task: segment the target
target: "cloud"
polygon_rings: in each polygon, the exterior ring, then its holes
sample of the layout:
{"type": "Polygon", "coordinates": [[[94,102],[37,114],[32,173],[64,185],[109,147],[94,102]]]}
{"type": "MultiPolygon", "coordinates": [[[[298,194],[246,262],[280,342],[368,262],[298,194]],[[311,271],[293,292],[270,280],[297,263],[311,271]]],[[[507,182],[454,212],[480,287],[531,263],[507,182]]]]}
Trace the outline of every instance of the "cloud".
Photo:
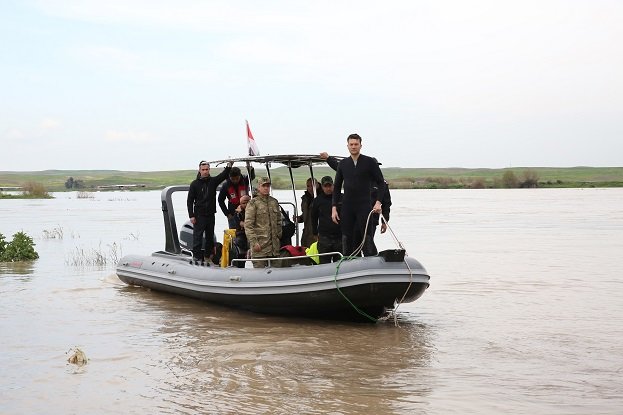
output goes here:
{"type": "Polygon", "coordinates": [[[11,129],[6,130],[3,135],[7,141],[17,141],[22,140],[25,136],[24,132],[22,130],[14,128],[9,128],[11,129]]]}
{"type": "Polygon", "coordinates": [[[2,132],[1,136],[8,141],[13,142],[23,141],[28,138],[30,145],[36,141],[49,137],[52,133],[61,129],[62,127],[62,123],[59,119],[50,117],[45,117],[40,119],[38,123],[34,122],[32,126],[26,127],[23,126],[19,127],[11,127],[2,132]]]}
{"type": "Polygon", "coordinates": [[[127,71],[127,70],[136,71],[140,70],[141,63],[141,59],[138,54],[123,49],[106,46],[91,46],[77,49],[77,53],[80,58],[99,68],[122,70],[127,71]]]}
{"type": "Polygon", "coordinates": [[[211,82],[217,79],[215,72],[207,69],[197,68],[176,67],[175,59],[166,59],[166,65],[162,63],[162,59],[157,56],[150,56],[121,48],[106,46],[82,46],[74,49],[73,55],[81,62],[100,70],[105,70],[152,80],[192,82],[199,83],[211,82]]]}
{"type": "Polygon", "coordinates": [[[154,142],[157,140],[151,134],[146,132],[130,131],[120,131],[110,130],[105,133],[105,140],[111,142],[124,143],[122,142],[137,143],[143,143],[154,142]]]}
{"type": "Polygon", "coordinates": [[[61,121],[55,118],[47,117],[43,119],[42,119],[39,126],[42,133],[44,133],[48,131],[56,130],[62,127],[62,125],[61,121]]]}
{"type": "MultiPolygon", "coordinates": [[[[56,141],[70,137],[77,141],[96,132],[101,141],[139,144],[157,139],[148,133],[124,128],[158,132],[159,145],[166,145],[165,136],[181,134],[166,128],[183,124],[187,137],[228,136],[218,129],[245,116],[274,122],[266,130],[271,134],[286,134],[278,119],[291,119],[290,125],[313,119],[325,136],[355,126],[370,135],[403,137],[406,131],[431,141],[431,152],[442,165],[453,160],[450,151],[458,137],[472,149],[493,148],[492,142],[515,141],[525,135],[546,141],[557,137],[593,141],[596,136],[619,137],[623,100],[623,56],[615,39],[623,39],[623,2],[542,1],[448,0],[395,1],[387,4],[369,0],[342,2],[319,0],[314,2],[191,0],[40,0],[25,0],[35,8],[33,22],[48,22],[40,27],[50,33],[49,39],[17,46],[16,51],[42,59],[36,68],[25,66],[21,72],[44,79],[23,85],[34,89],[29,95],[16,88],[20,96],[30,97],[43,90],[42,113],[33,113],[27,100],[21,105],[31,119],[2,128],[4,137],[32,141],[40,130],[56,141]],[[53,112],[65,117],[67,135],[53,119],[40,123],[40,117],[53,112]],[[85,112],[77,111],[74,102],[85,102],[85,112]],[[63,113],[63,99],[74,99],[63,113]],[[108,126],[119,126],[120,130],[105,131],[108,126]],[[46,82],[59,89],[41,87],[46,82]],[[68,47],[74,54],[65,60],[68,47]],[[37,54],[34,46],[46,48],[37,54]]],[[[461,149],[458,156],[477,164],[479,155],[461,149]]],[[[506,150],[500,146],[498,159],[506,158],[506,150]]],[[[269,139],[259,147],[271,146],[269,139]]]]}
{"type": "Polygon", "coordinates": [[[267,23],[276,28],[286,23],[294,24],[292,16],[300,13],[300,7],[290,6],[288,2],[279,2],[271,8],[259,3],[251,2],[233,3],[225,1],[181,0],[175,3],[165,0],[109,0],[105,2],[97,0],[35,0],[34,4],[36,8],[46,14],[73,20],[101,23],[126,24],[133,26],[144,26],[202,32],[230,32],[244,29],[251,30],[267,23]],[[283,12],[289,8],[293,9],[291,13],[283,12]]]}
{"type": "MultiPolygon", "coordinates": [[[[95,47],[84,52],[95,65],[153,79],[203,82],[229,81],[246,68],[266,69],[275,77],[290,82],[314,82],[340,92],[356,89],[374,94],[399,97],[409,101],[423,96],[440,97],[463,95],[463,99],[451,100],[459,106],[472,105],[469,97],[502,93],[504,97],[524,93],[534,87],[535,94],[554,95],[574,84],[576,78],[589,79],[600,90],[599,76],[592,80],[585,75],[594,69],[589,65],[597,59],[607,60],[600,66],[602,73],[615,58],[617,68],[623,64],[611,39],[620,38],[623,33],[613,18],[609,18],[603,5],[588,3],[569,7],[566,1],[539,2],[527,0],[523,2],[474,1],[464,5],[462,1],[391,2],[390,6],[364,0],[355,4],[325,1],[292,5],[287,1],[241,2],[182,0],[174,4],[163,0],[80,0],[41,0],[36,3],[39,11],[72,20],[118,25],[140,30],[171,31],[175,37],[191,31],[205,48],[196,54],[205,58],[190,58],[166,47],[150,56],[117,48],[95,47]],[[601,26],[587,30],[588,15],[601,21],[601,26]],[[561,67],[571,82],[566,83],[559,75],[561,67]]],[[[499,107],[499,100],[493,99],[488,106],[491,110],[499,107]]],[[[620,15],[621,7],[612,5],[612,15],[620,15]]]]}

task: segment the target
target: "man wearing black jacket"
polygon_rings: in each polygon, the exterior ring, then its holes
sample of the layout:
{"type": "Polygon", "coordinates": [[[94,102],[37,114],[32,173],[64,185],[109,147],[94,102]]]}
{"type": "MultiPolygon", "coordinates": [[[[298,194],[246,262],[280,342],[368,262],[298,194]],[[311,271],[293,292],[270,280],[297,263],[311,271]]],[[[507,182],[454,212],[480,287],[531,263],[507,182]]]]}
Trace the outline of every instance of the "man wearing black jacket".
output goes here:
{"type": "Polygon", "coordinates": [[[214,233],[216,205],[216,191],[217,187],[228,175],[231,169],[232,163],[228,163],[227,167],[218,175],[214,177],[210,176],[210,164],[202,160],[199,165],[199,177],[190,184],[187,200],[187,207],[190,220],[193,225],[193,255],[195,260],[200,259],[203,263],[204,255],[201,251],[205,233],[205,255],[206,259],[211,260],[214,253],[214,233]]]}
{"type": "MultiPolygon", "coordinates": [[[[381,202],[382,206],[382,214],[385,219],[381,224],[381,233],[385,233],[390,214],[390,208],[392,204],[391,195],[388,184],[384,181],[385,188],[381,202]]],[[[374,243],[373,238],[377,227],[379,223],[380,215],[376,212],[371,218],[374,228],[371,238],[366,237],[366,244],[365,251],[374,256],[378,251],[374,243]]],[[[325,160],[330,167],[334,170],[337,170],[339,162],[337,158],[329,156],[327,152],[321,152],[320,157],[325,160]]],[[[376,184],[372,186],[371,195],[371,203],[373,203],[377,200],[378,188],[376,184]]],[[[355,236],[355,239],[361,240],[361,236],[355,236]]],[[[382,164],[375,159],[380,166],[382,164]]]]}
{"type": "MultiPolygon", "coordinates": [[[[385,180],[385,190],[381,201],[382,209],[382,214],[385,219],[381,224],[381,233],[385,233],[387,228],[386,222],[389,222],[390,212],[390,208],[392,204],[391,195],[388,184],[385,180]]],[[[321,152],[320,157],[325,160],[332,169],[336,171],[339,163],[338,159],[332,156],[329,156],[327,152],[321,152]]],[[[373,204],[377,199],[377,195],[378,189],[377,185],[374,185],[371,192],[371,200],[373,204]]],[[[375,231],[377,225],[378,227],[380,217],[378,213],[374,213],[373,216],[375,231]]],[[[377,161],[378,165],[382,165],[377,161]]]]}
{"type": "MultiPolygon", "coordinates": [[[[317,247],[319,253],[336,252],[342,252],[342,235],[340,225],[333,222],[331,217],[332,211],[332,203],[334,186],[333,185],[333,179],[329,176],[324,176],[321,180],[322,190],[313,201],[311,209],[311,223],[313,235],[317,239],[318,243],[317,247]]],[[[330,263],[332,258],[329,256],[320,256],[320,263],[330,263]]],[[[338,197],[338,212],[340,211],[341,197],[338,197]]],[[[339,255],[337,258],[333,258],[334,261],[339,259],[339,255]]]]}
{"type": "Polygon", "coordinates": [[[361,243],[361,238],[365,233],[366,241],[363,247],[363,255],[368,256],[375,255],[372,240],[374,229],[371,221],[365,226],[371,209],[375,213],[381,213],[381,202],[385,191],[384,178],[375,158],[360,154],[362,138],[357,134],[350,134],[347,139],[350,156],[339,162],[335,178],[333,199],[332,220],[341,225],[343,245],[343,254],[350,255],[361,243]],[[341,214],[337,212],[337,196],[344,185],[344,191],[341,214]],[[378,189],[376,199],[372,205],[371,198],[371,190],[375,184],[378,189]]]}

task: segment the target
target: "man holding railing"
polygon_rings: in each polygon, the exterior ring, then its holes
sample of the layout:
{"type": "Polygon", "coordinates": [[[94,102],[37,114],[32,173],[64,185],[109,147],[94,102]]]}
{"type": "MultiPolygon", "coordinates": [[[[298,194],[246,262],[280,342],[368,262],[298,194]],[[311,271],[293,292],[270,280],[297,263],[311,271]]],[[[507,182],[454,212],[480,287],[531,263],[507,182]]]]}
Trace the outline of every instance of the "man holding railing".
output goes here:
{"type": "Polygon", "coordinates": [[[210,176],[210,164],[204,160],[199,163],[199,172],[198,176],[190,185],[187,198],[187,207],[190,220],[193,225],[193,253],[194,259],[204,261],[204,257],[210,263],[214,254],[214,234],[216,203],[216,191],[217,187],[228,175],[231,169],[232,162],[228,163],[226,168],[218,175],[214,177],[210,176]],[[202,246],[205,239],[205,252],[202,251],[202,246]]]}

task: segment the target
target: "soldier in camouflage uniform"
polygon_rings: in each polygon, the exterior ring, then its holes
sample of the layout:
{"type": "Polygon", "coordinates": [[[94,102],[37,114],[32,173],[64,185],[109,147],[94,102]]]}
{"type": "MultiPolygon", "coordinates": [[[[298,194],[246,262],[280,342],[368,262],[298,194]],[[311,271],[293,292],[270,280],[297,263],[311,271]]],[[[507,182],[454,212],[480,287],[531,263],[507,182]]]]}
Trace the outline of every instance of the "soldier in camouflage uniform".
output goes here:
{"type": "MultiPolygon", "coordinates": [[[[258,195],[248,202],[246,209],[244,226],[251,253],[251,258],[257,258],[278,257],[280,248],[280,240],[282,233],[282,219],[278,201],[270,195],[270,187],[271,183],[269,177],[260,177],[258,180],[258,195]]],[[[255,268],[267,267],[267,261],[252,261],[255,268]]],[[[276,260],[273,266],[279,266],[276,260]]]]}

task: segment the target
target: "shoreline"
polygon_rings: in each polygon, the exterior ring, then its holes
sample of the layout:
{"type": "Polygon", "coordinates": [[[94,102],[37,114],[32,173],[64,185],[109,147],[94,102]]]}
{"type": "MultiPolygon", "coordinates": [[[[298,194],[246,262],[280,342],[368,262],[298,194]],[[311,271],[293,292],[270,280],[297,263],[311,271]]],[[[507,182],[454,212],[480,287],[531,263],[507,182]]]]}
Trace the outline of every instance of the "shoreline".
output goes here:
{"type": "MultiPolygon", "coordinates": [[[[578,188],[601,187],[623,187],[623,167],[577,167],[559,168],[545,167],[529,168],[519,167],[499,169],[477,168],[398,168],[391,167],[381,169],[391,189],[471,189],[494,188],[578,188]]],[[[196,170],[156,171],[146,172],[107,170],[48,170],[33,172],[0,172],[0,195],[5,195],[7,191],[19,191],[25,186],[34,184],[41,185],[49,192],[74,191],[90,191],[125,190],[136,191],[161,189],[171,185],[188,184],[195,178],[196,170]]],[[[274,189],[290,189],[290,179],[286,168],[275,168],[270,170],[274,189]]],[[[293,172],[296,188],[304,188],[305,181],[309,176],[309,170],[301,168],[293,172]]],[[[329,167],[315,167],[314,176],[318,179],[325,175],[335,175],[329,167]]]]}

